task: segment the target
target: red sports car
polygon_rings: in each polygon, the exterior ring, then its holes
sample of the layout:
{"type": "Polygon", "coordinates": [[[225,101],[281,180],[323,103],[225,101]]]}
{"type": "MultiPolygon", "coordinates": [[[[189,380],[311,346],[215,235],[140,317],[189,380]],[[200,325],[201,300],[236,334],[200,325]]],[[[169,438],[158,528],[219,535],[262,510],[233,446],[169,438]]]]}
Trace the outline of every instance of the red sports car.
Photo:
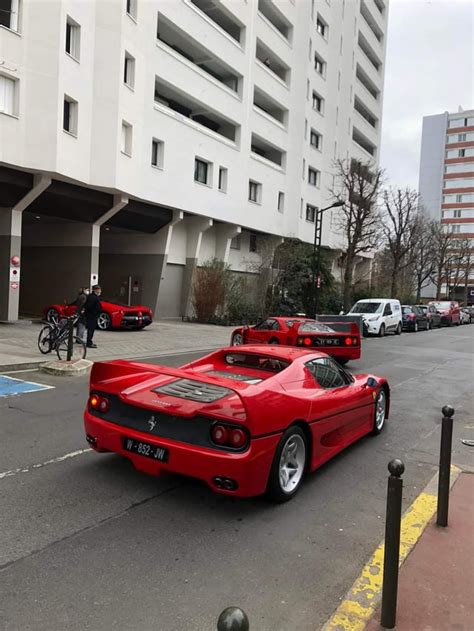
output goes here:
{"type": "Polygon", "coordinates": [[[231,345],[263,343],[274,344],[281,344],[293,346],[301,346],[309,348],[315,347],[336,358],[339,363],[343,365],[352,360],[359,359],[361,355],[361,338],[358,324],[351,322],[323,323],[306,318],[278,317],[271,317],[251,327],[246,326],[235,329],[231,335],[231,345]]]}
{"type": "MultiPolygon", "coordinates": [[[[116,328],[131,329],[141,329],[152,323],[152,310],[144,306],[128,306],[110,302],[100,299],[102,310],[99,315],[97,325],[99,329],[104,330],[116,328]]],[[[50,322],[64,316],[70,316],[76,313],[76,309],[75,305],[59,304],[54,304],[45,308],[43,312],[45,319],[50,322]]]]}
{"type": "Polygon", "coordinates": [[[388,417],[390,391],[386,379],[369,375],[351,375],[324,353],[298,348],[256,345],[239,348],[224,348],[178,368],[119,360],[93,364],[90,381],[90,394],[84,416],[87,442],[98,452],[114,452],[129,458],[138,470],[153,475],[168,471],[203,479],[215,492],[239,496],[255,496],[265,493],[279,502],[291,499],[300,487],[304,473],[315,469],[362,436],[381,432],[388,417]]]}

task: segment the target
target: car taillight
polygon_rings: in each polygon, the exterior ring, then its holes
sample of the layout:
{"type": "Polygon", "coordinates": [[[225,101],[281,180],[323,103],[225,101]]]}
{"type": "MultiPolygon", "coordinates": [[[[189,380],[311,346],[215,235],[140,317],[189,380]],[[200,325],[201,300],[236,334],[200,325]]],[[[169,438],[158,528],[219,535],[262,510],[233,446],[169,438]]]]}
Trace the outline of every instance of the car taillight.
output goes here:
{"type": "Polygon", "coordinates": [[[345,341],[345,345],[352,345],[353,341],[352,343],[352,338],[348,337],[346,337],[344,343],[345,341]]]}
{"type": "Polygon", "coordinates": [[[312,344],[312,339],[308,337],[307,337],[305,338],[304,339],[304,345],[309,346],[312,344]]]}
{"type": "Polygon", "coordinates": [[[89,397],[89,404],[92,409],[105,413],[109,410],[110,406],[109,400],[105,397],[95,394],[94,394],[89,397]]]}
{"type": "Polygon", "coordinates": [[[211,429],[211,440],[217,445],[237,449],[241,449],[247,445],[249,440],[247,432],[240,428],[228,426],[220,423],[214,424],[211,429]]]}

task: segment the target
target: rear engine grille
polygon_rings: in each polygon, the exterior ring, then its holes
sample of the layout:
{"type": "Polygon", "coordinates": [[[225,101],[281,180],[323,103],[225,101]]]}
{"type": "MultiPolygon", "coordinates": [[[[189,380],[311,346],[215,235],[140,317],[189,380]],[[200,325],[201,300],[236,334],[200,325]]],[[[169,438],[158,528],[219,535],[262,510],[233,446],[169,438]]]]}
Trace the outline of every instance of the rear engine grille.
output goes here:
{"type": "Polygon", "coordinates": [[[224,387],[207,384],[186,379],[179,379],[169,384],[154,389],[153,391],[158,393],[165,394],[180,398],[206,403],[211,403],[233,393],[231,390],[224,387]]]}

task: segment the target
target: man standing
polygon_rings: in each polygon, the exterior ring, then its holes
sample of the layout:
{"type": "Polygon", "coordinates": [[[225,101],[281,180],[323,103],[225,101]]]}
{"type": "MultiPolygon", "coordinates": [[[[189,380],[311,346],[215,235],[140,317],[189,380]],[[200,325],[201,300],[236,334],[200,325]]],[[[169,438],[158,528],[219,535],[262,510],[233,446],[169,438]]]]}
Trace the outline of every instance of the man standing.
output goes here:
{"type": "Polygon", "coordinates": [[[77,337],[81,340],[83,340],[86,327],[86,323],[84,311],[85,304],[89,293],[89,288],[81,288],[78,293],[78,296],[73,304],[76,306],[77,310],[76,312],[79,317],[77,324],[77,337]]]}
{"type": "Polygon", "coordinates": [[[93,338],[97,323],[98,317],[102,309],[99,298],[101,294],[101,287],[97,285],[92,286],[92,291],[88,296],[84,308],[87,331],[87,347],[92,348],[97,348],[96,344],[93,343],[93,338]]]}

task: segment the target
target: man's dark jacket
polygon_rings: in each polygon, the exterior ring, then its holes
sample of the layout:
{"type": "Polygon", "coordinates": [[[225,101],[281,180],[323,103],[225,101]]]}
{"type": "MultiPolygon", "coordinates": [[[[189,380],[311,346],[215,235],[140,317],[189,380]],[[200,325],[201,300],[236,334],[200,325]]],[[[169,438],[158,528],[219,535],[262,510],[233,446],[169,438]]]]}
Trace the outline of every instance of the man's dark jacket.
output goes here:
{"type": "Polygon", "coordinates": [[[98,296],[93,292],[88,295],[84,308],[86,318],[97,317],[102,309],[101,303],[98,296]]]}

